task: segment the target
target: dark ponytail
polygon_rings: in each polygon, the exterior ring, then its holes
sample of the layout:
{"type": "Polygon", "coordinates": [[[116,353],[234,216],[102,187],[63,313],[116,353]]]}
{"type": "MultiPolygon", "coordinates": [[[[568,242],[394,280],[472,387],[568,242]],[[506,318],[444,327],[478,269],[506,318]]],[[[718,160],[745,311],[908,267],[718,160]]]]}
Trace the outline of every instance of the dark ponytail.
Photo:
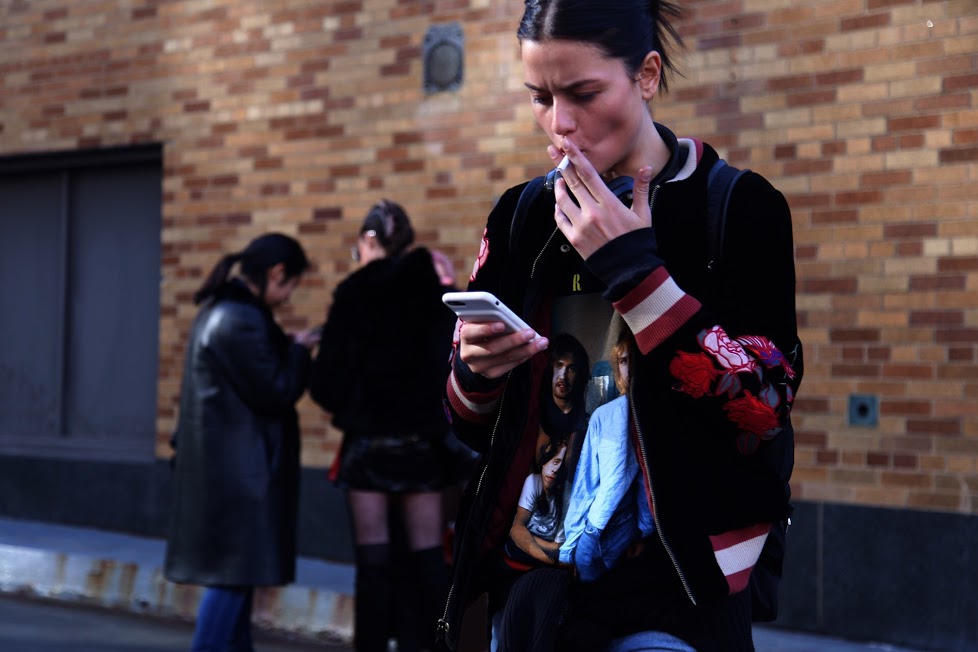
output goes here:
{"type": "Polygon", "coordinates": [[[226,282],[227,277],[233,267],[241,258],[241,253],[226,254],[212,269],[202,286],[197,290],[193,296],[193,301],[195,305],[199,305],[214,293],[222,284],[226,282]]]}
{"type": "Polygon", "coordinates": [[[592,45],[609,57],[622,60],[630,76],[636,74],[650,50],[658,52],[662,60],[660,85],[664,92],[668,90],[666,70],[680,74],[674,62],[672,49],[683,49],[683,41],[673,23],[682,17],[682,10],[677,3],[664,0],[526,0],[524,13],[516,34],[520,41],[564,40],[592,45]]]}
{"type": "Polygon", "coordinates": [[[203,284],[194,294],[193,301],[198,305],[216,293],[219,288],[225,283],[231,270],[236,263],[240,263],[240,274],[257,287],[263,295],[267,285],[267,271],[279,263],[284,264],[286,280],[300,275],[308,269],[310,264],[300,243],[292,237],[277,233],[271,233],[254,238],[242,252],[225,255],[214,267],[203,284]]]}

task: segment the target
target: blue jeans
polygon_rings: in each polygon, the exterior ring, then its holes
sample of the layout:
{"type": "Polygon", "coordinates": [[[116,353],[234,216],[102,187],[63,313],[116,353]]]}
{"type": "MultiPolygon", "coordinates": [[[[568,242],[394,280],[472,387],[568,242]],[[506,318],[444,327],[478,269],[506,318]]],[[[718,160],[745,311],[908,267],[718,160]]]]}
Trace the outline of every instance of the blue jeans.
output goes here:
{"type": "Polygon", "coordinates": [[[696,650],[683,640],[663,632],[651,631],[647,632],[641,632],[613,640],[605,652],[696,652],[696,650]]]}
{"type": "Polygon", "coordinates": [[[616,564],[631,542],[637,539],[639,535],[637,510],[634,506],[634,501],[623,501],[603,531],[598,531],[588,521],[574,551],[574,563],[581,580],[586,582],[595,581],[616,564]]]}
{"type": "Polygon", "coordinates": [[[208,587],[202,596],[198,611],[191,652],[254,652],[251,629],[251,620],[253,587],[208,587]]]}
{"type": "MultiPolygon", "coordinates": [[[[663,632],[651,631],[647,632],[641,632],[615,639],[604,652],[696,652],[696,650],[683,640],[663,632]]],[[[501,628],[502,610],[491,616],[491,629],[490,652],[498,652],[499,642],[499,633],[501,628]]]]}

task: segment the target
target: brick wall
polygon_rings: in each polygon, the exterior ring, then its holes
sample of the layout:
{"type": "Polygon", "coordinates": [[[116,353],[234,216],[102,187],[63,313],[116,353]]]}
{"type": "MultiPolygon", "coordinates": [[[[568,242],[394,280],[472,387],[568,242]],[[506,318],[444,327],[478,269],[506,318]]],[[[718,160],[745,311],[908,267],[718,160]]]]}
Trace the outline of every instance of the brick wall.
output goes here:
{"type": "Polygon", "coordinates": [[[689,34],[688,74],[656,116],[679,132],[701,134],[724,149],[729,161],[763,172],[785,193],[792,208],[795,232],[799,311],[807,370],[796,405],[797,444],[794,494],[802,499],[978,513],[978,181],[978,1],[929,2],[869,0],[829,2],[698,2],[689,34]],[[850,394],[878,399],[879,426],[852,426],[848,420],[850,394]]]}
{"type": "MultiPolygon", "coordinates": [[[[157,455],[165,456],[175,416],[183,342],[193,313],[190,296],[217,258],[270,228],[299,236],[318,266],[296,294],[284,321],[290,329],[321,322],[333,288],[351,269],[348,252],[363,213],[380,196],[401,202],[413,216],[422,242],[451,255],[464,284],[488,210],[503,189],[548,169],[544,142],[533,121],[522,79],[514,33],[522,3],[515,0],[260,0],[10,0],[0,4],[0,155],[158,142],[164,143],[163,270],[157,455]],[[429,25],[460,21],[465,35],[465,81],[458,92],[425,94],[422,85],[422,41],[429,25]]],[[[796,406],[798,438],[794,490],[803,499],[978,513],[978,57],[978,0],[711,1],[687,2],[685,77],[673,77],[670,95],[655,101],[656,117],[680,134],[706,138],[732,163],[764,173],[786,194],[792,207],[797,250],[798,300],[807,371],[796,406]],[[879,425],[852,427],[847,421],[850,394],[879,399],[879,425]]],[[[309,399],[302,400],[305,465],[326,466],[340,437],[309,399]]]]}

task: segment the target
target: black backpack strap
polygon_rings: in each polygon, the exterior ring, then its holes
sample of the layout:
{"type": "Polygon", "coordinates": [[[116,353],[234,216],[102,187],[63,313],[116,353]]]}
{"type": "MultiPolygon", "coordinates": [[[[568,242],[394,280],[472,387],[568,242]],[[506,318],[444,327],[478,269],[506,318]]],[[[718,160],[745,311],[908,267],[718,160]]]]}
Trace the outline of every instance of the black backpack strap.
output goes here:
{"type": "Polygon", "coordinates": [[[515,208],[511,224],[509,243],[509,251],[513,250],[518,239],[519,234],[525,222],[528,210],[534,201],[539,195],[544,188],[544,183],[545,177],[541,176],[530,180],[522,192],[515,208]]]}
{"type": "Polygon", "coordinates": [[[736,168],[727,164],[724,159],[719,159],[710,170],[707,182],[707,214],[706,229],[708,252],[708,267],[711,271],[717,269],[723,254],[726,217],[727,209],[734,185],[739,178],[750,170],[736,168]]]}

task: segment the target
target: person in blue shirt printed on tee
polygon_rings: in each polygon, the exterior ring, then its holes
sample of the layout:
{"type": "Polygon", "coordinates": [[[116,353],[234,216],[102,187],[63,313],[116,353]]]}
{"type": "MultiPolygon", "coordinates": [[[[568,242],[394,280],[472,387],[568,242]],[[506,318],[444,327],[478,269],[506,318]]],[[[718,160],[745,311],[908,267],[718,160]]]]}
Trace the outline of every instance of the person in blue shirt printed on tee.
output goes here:
{"type": "Polygon", "coordinates": [[[596,409],[591,416],[572,486],[568,510],[564,523],[565,539],[559,550],[559,562],[574,564],[581,581],[594,581],[615,564],[631,543],[652,534],[654,527],[643,483],[639,476],[634,447],[630,445],[628,427],[628,405],[629,363],[635,352],[634,338],[628,328],[623,328],[611,352],[614,382],[620,396],[596,409]]]}

